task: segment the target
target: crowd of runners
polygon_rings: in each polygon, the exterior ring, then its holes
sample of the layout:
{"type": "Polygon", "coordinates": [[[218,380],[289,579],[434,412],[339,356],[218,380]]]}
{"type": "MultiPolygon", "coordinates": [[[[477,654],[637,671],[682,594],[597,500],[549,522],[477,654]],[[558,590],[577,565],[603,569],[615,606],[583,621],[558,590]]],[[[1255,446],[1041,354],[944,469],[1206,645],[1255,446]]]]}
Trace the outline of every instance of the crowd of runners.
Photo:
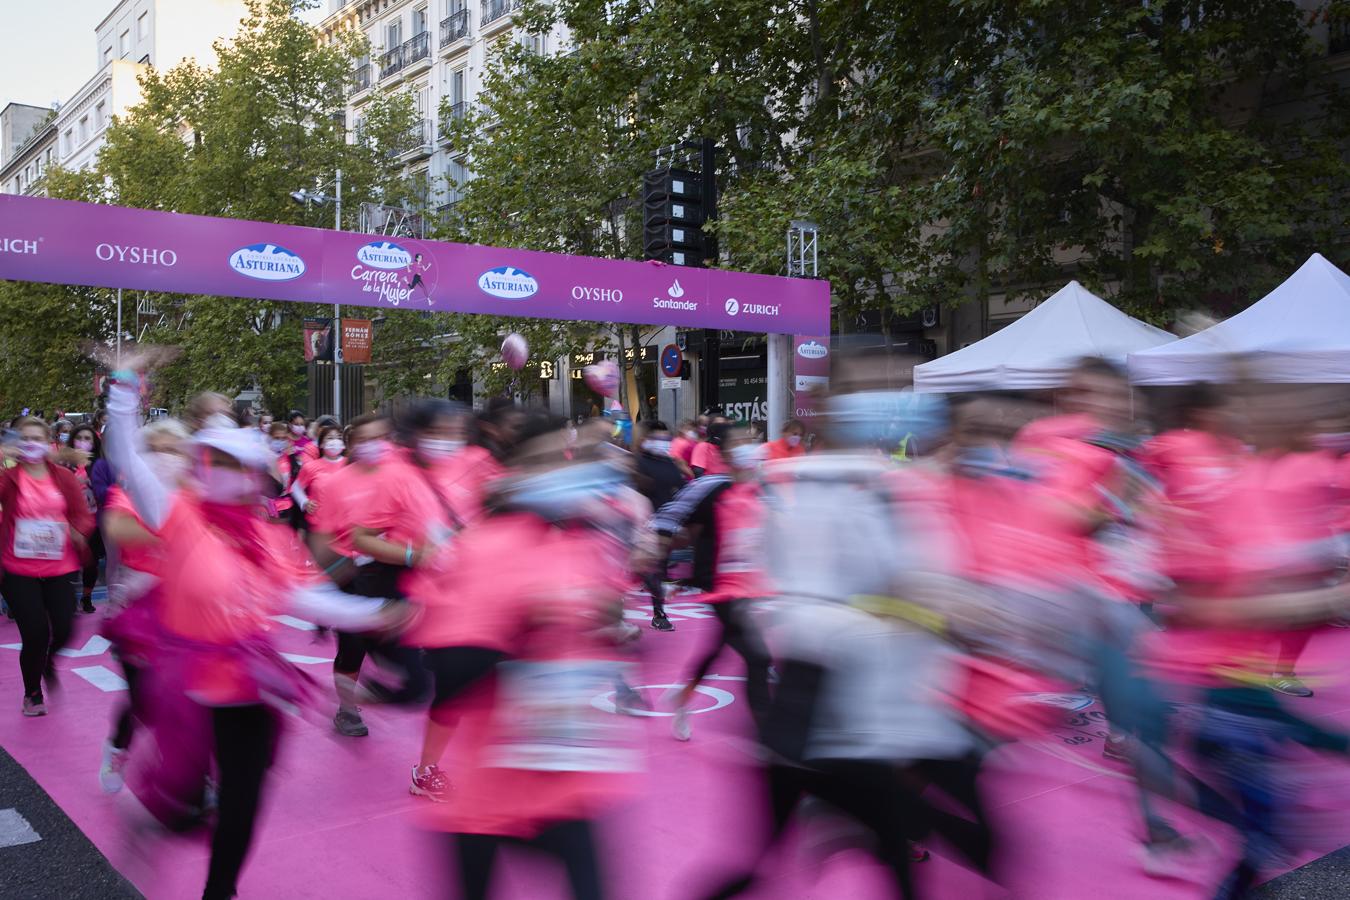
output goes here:
{"type": "MultiPolygon", "coordinates": [[[[130,358],[113,377],[105,415],[86,424],[14,419],[0,472],[0,591],[22,637],[23,714],[60,716],[52,657],[68,640],[79,608],[89,614],[102,560],[109,598],[100,620],[130,686],[100,751],[102,790],[133,793],[148,818],[171,830],[206,828],[211,836],[206,898],[234,897],[288,714],[322,707],[343,740],[370,734],[361,707],[390,703],[426,717],[420,746],[407,746],[408,791],[427,800],[424,820],[451,836],[460,896],[487,898],[500,846],[524,843],[560,857],[573,897],[605,896],[598,818],[631,797],[653,740],[697,741],[690,715],[699,685],[726,647],[742,659],[766,836],[742,857],[767,859],[789,824],[827,809],[857,830],[902,897],[917,896],[913,868],[931,849],[997,883],[1004,863],[980,779],[984,760],[1003,744],[1041,739],[1063,721],[1065,693],[1089,693],[1102,704],[1106,760],[1134,782],[1141,866],[1160,879],[1186,871],[1217,849],[1174,823],[1178,805],[1235,829],[1240,840],[1215,895],[1239,898],[1301,851],[1300,796],[1284,783],[1286,752],[1345,754],[1348,735],[1297,706],[1341,672],[1304,670],[1302,650],[1350,609],[1350,427],[1345,395],[1326,387],[1266,384],[1250,369],[1225,387],[1200,384],[1141,396],[1109,361],[1084,359],[1053,398],[995,392],[946,397],[910,392],[884,358],[840,359],[818,415],[764,444],[747,425],[718,417],[618,430],[606,419],[576,423],[503,399],[476,410],[432,399],[344,423],[295,414],[240,422],[226,397],[201,395],[180,418],[143,421],[140,386],[154,355],[130,358]],[[717,625],[676,689],[656,697],[631,687],[644,644],[630,611],[650,605],[651,640],[682,641],[664,605],[674,591],[710,605],[717,625]],[[273,646],[276,615],[316,623],[336,648],[331,683],[307,677],[273,646]],[[671,735],[651,733],[636,711],[670,711],[671,735]],[[445,766],[449,742],[468,749],[445,766]]],[[[750,889],[759,874],[753,864],[739,872],[687,873],[687,897],[729,897],[750,889]]]]}

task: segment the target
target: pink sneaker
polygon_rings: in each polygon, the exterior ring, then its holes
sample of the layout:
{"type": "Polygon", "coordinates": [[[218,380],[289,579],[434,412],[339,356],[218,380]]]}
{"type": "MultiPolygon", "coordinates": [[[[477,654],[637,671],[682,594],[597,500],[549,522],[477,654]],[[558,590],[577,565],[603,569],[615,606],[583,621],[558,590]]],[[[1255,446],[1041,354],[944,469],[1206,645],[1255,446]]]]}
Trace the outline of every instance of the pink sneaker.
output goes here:
{"type": "Polygon", "coordinates": [[[32,697],[26,696],[23,700],[23,704],[22,711],[24,716],[31,717],[47,716],[47,710],[41,697],[32,697]]]}
{"type": "Polygon", "coordinates": [[[451,789],[450,781],[436,765],[432,765],[422,768],[415,765],[411,771],[411,782],[409,790],[411,794],[425,797],[435,802],[443,802],[451,789]]]}

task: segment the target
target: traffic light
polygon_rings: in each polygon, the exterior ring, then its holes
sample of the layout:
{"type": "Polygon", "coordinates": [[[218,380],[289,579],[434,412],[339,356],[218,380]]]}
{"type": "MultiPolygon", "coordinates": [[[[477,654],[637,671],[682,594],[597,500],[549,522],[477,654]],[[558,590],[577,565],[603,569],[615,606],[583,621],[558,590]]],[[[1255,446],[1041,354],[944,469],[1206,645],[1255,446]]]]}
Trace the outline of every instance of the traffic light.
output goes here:
{"type": "Polygon", "coordinates": [[[705,220],[702,174],[684,169],[664,168],[645,173],[643,180],[643,247],[645,257],[679,265],[701,266],[706,255],[707,243],[701,228],[705,220]]]}

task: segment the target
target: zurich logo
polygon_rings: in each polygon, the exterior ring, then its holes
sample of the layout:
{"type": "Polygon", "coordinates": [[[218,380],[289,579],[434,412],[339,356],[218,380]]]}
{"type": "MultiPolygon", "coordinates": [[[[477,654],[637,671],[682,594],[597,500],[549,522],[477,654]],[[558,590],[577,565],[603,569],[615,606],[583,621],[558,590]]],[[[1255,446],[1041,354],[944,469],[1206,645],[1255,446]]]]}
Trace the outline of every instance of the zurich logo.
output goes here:
{"type": "Polygon", "coordinates": [[[403,269],[412,264],[413,258],[409,251],[397,244],[389,241],[376,241],[367,244],[358,249],[356,256],[361,263],[374,268],[389,270],[403,269]]]}
{"type": "Polygon", "coordinates": [[[810,359],[820,359],[826,357],[829,351],[827,347],[819,342],[812,340],[800,345],[797,351],[798,355],[810,359]]]}
{"type": "Polygon", "coordinates": [[[508,300],[518,300],[527,298],[538,292],[539,284],[528,272],[509,266],[501,266],[489,270],[481,274],[478,280],[478,287],[486,294],[508,300]]]}
{"type": "Polygon", "coordinates": [[[740,312],[740,304],[738,300],[734,298],[730,298],[725,301],[725,310],[728,315],[735,316],[740,312]]]}
{"type": "Polygon", "coordinates": [[[305,262],[298,255],[283,247],[265,243],[259,243],[236,250],[229,258],[229,266],[239,274],[252,278],[269,281],[288,281],[302,276],[306,270],[305,262]]]}

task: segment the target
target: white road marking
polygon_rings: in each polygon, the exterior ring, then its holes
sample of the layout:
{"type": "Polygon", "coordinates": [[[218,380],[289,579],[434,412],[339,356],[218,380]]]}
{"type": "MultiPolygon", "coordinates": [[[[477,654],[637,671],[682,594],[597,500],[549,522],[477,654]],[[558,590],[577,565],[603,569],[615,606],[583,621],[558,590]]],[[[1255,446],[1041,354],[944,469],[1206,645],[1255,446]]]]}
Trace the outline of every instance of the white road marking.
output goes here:
{"type": "Polygon", "coordinates": [[[108,692],[126,691],[129,687],[123,678],[105,666],[93,666],[72,668],[71,672],[103,691],[108,692]]]}
{"type": "Polygon", "coordinates": [[[329,658],[313,657],[299,654],[287,653],[280,654],[286,659],[294,663],[305,665],[309,665],[327,663],[333,662],[333,659],[329,658]]]}
{"type": "Polygon", "coordinates": [[[33,843],[40,841],[41,837],[24,817],[14,808],[0,810],[0,848],[3,848],[33,843]]]}
{"type": "Polygon", "coordinates": [[[102,655],[108,650],[111,645],[107,639],[99,635],[93,635],[86,642],[83,648],[78,649],[66,648],[58,651],[59,655],[69,657],[78,658],[102,655]]]}
{"type": "Polygon", "coordinates": [[[316,631],[317,627],[315,624],[298,618],[287,615],[271,616],[272,620],[296,629],[304,631],[316,631]]]}

